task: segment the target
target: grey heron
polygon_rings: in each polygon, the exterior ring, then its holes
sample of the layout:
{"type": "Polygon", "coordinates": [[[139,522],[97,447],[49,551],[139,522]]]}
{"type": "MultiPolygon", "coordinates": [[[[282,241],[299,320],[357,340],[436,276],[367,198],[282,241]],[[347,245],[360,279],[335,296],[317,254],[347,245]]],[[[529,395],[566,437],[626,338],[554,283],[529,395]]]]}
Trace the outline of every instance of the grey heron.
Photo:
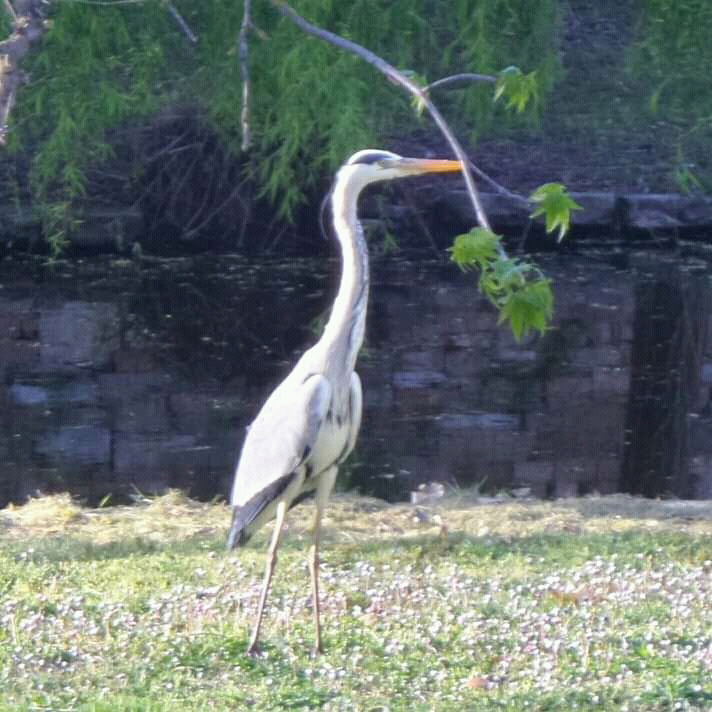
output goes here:
{"type": "Polygon", "coordinates": [[[268,520],[276,519],[268,551],[267,562],[255,625],[248,647],[248,654],[256,651],[267,597],[277,558],[277,550],[287,511],[309,494],[315,493],[316,505],[309,559],[316,653],[322,651],[318,580],[320,527],[326,503],[335,483],[338,468],[354,448],[361,421],[362,391],[359,377],[354,368],[363,341],[369,288],[369,264],[367,247],[357,213],[359,192],[371,183],[435,172],[461,171],[460,161],[408,158],[383,150],[363,150],[354,154],[337,172],[331,196],[334,230],[340,245],[342,260],[341,280],[330,316],[320,339],[302,355],[294,368],[269,396],[248,430],[236,469],[231,498],[233,516],[228,538],[228,549],[243,544],[268,520]]]}

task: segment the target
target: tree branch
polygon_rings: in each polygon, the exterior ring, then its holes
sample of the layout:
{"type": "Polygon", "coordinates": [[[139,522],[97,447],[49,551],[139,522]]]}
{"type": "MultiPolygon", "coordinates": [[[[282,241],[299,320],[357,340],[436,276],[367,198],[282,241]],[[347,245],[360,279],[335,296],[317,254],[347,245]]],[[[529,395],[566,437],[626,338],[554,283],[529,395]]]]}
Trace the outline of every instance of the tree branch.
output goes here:
{"type": "Polygon", "coordinates": [[[249,55],[248,34],[249,30],[252,25],[250,14],[251,14],[251,0],[244,0],[243,13],[243,17],[238,39],[238,51],[242,81],[242,98],[241,119],[242,137],[241,148],[243,152],[247,152],[251,146],[250,115],[250,101],[251,89],[249,67],[249,55]]]}
{"type": "Polygon", "coordinates": [[[518,193],[511,191],[500,184],[485,172],[478,168],[475,164],[470,161],[469,166],[474,173],[493,188],[497,193],[506,197],[527,210],[531,208],[531,202],[524,196],[518,193]]]}
{"type": "MultiPolygon", "coordinates": [[[[460,73],[442,78],[431,83],[426,86],[423,91],[428,92],[433,89],[456,83],[473,82],[483,82],[493,84],[497,83],[497,77],[490,75],[471,73],[460,73]]],[[[499,194],[504,196],[528,210],[531,206],[530,201],[522,195],[511,191],[500,184],[470,161],[469,165],[474,174],[478,176],[495,190],[499,194]]]]}
{"type": "Polygon", "coordinates": [[[166,0],[165,4],[169,12],[188,39],[192,44],[197,44],[198,38],[170,0],[166,0]]]}
{"type": "Polygon", "coordinates": [[[433,82],[426,86],[423,90],[427,92],[435,88],[454,83],[477,82],[496,83],[497,79],[496,76],[472,73],[461,73],[442,78],[433,82]]]}
{"type": "MultiPolygon", "coordinates": [[[[371,51],[358,44],[312,24],[298,14],[288,5],[280,0],[270,0],[271,4],[279,10],[281,14],[305,32],[358,56],[373,66],[386,76],[391,82],[402,87],[418,99],[428,111],[450,145],[454,153],[463,166],[462,170],[467,190],[473,205],[479,226],[489,230],[491,228],[471,172],[469,159],[461,145],[450,129],[445,120],[424,90],[390,64],[371,51]]],[[[504,251],[500,244],[499,249],[504,255],[504,251]]]]}
{"type": "Polygon", "coordinates": [[[5,7],[6,11],[11,18],[13,22],[17,22],[17,16],[15,12],[14,8],[10,0],[2,0],[5,7]]]}
{"type": "Polygon", "coordinates": [[[31,44],[41,38],[45,31],[46,27],[41,10],[42,0],[16,0],[15,6],[10,6],[14,14],[13,31],[9,37],[0,43],[0,145],[4,145],[6,141],[8,120],[14,104],[18,88],[25,80],[24,74],[19,68],[20,62],[30,49],[31,44]]]}

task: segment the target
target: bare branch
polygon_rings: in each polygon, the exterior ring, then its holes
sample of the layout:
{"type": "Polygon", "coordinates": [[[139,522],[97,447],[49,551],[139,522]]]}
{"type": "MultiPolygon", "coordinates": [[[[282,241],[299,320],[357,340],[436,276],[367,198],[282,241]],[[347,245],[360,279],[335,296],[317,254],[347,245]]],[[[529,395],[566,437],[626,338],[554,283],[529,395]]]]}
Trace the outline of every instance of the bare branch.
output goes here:
{"type": "Polygon", "coordinates": [[[493,188],[497,193],[506,197],[526,209],[531,209],[531,202],[524,196],[518,193],[511,191],[500,184],[470,161],[469,166],[474,173],[493,188]]]}
{"type": "Polygon", "coordinates": [[[479,225],[487,229],[491,228],[470,170],[470,162],[463,148],[432,101],[424,90],[390,64],[371,51],[354,42],[311,24],[281,0],[269,0],[280,12],[280,13],[306,32],[355,55],[372,65],[382,73],[393,83],[399,85],[416,97],[428,111],[450,145],[456,156],[463,166],[463,174],[468,193],[472,202],[479,225]]]}
{"type": "Polygon", "coordinates": [[[61,1],[62,2],[69,2],[83,4],[105,6],[137,4],[143,4],[147,0],[52,0],[55,2],[61,1]]]}
{"type": "Polygon", "coordinates": [[[198,42],[198,38],[170,0],[166,0],[165,4],[169,12],[188,39],[191,43],[195,44],[198,42]]]}
{"type": "Polygon", "coordinates": [[[0,43],[0,146],[6,143],[7,125],[11,111],[14,105],[18,88],[25,80],[25,75],[19,68],[19,63],[29,50],[32,43],[41,38],[45,31],[46,27],[41,10],[42,0],[17,0],[14,6],[10,5],[15,17],[13,31],[9,37],[0,43]]]}
{"type": "Polygon", "coordinates": [[[497,79],[496,76],[472,73],[461,73],[442,78],[427,85],[423,90],[427,92],[433,89],[446,85],[455,83],[476,82],[496,83],[497,79]]]}
{"type": "Polygon", "coordinates": [[[4,145],[7,137],[7,127],[10,113],[14,107],[17,87],[17,84],[12,84],[8,89],[7,95],[2,105],[0,105],[0,145],[4,145]]]}
{"type": "MultiPolygon", "coordinates": [[[[163,0],[163,3],[171,15],[182,32],[192,44],[197,44],[198,38],[171,0],[163,0]]],[[[143,4],[148,0],[52,0],[55,2],[69,2],[79,4],[84,4],[98,6],[115,6],[137,4],[143,4]]],[[[3,0],[7,2],[10,0],[3,0]]]]}
{"type": "MultiPolygon", "coordinates": [[[[498,79],[494,76],[474,73],[459,73],[435,81],[426,86],[423,91],[428,92],[433,89],[457,83],[472,82],[496,83],[498,79]]],[[[470,161],[469,165],[474,174],[491,186],[497,193],[504,196],[528,210],[531,206],[529,200],[520,194],[511,191],[500,184],[470,161]]]]}
{"type": "Polygon", "coordinates": [[[244,153],[251,148],[250,114],[250,97],[251,89],[249,69],[249,56],[248,33],[252,25],[250,16],[251,12],[251,0],[244,0],[243,13],[243,17],[238,39],[238,51],[242,81],[242,101],[241,116],[242,138],[241,148],[244,153]]]}
{"type": "Polygon", "coordinates": [[[250,22],[250,29],[262,40],[269,40],[269,35],[265,31],[258,26],[253,23],[255,22],[250,22]]]}
{"type": "Polygon", "coordinates": [[[13,6],[10,0],[3,0],[4,7],[14,23],[17,22],[17,15],[13,6]]]}

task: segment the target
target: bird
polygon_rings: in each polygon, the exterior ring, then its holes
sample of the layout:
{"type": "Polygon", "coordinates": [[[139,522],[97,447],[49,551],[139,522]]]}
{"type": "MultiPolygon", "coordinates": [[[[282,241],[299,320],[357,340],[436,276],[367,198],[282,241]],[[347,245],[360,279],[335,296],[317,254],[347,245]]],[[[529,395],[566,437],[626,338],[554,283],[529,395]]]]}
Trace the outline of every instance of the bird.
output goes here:
{"type": "Polygon", "coordinates": [[[257,653],[266,602],[277,560],[277,552],[287,511],[307,497],[315,494],[316,503],[309,556],[311,595],[315,634],[314,653],[323,653],[320,619],[318,578],[320,531],[326,505],[335,483],[339,467],[353,450],[361,424],[362,406],[362,386],[355,367],[364,336],[369,289],[369,261],[367,245],[357,211],[359,195],[366,186],[372,183],[431,173],[461,171],[463,165],[457,160],[409,158],[385,150],[365,149],[355,153],[337,170],[330,197],[334,232],[339,243],[341,255],[341,278],[329,318],[318,341],[302,355],[292,370],[269,396],[248,428],[236,468],[231,495],[232,520],[228,536],[228,549],[246,544],[254,533],[269,520],[275,519],[256,618],[247,649],[248,655],[257,653]]]}

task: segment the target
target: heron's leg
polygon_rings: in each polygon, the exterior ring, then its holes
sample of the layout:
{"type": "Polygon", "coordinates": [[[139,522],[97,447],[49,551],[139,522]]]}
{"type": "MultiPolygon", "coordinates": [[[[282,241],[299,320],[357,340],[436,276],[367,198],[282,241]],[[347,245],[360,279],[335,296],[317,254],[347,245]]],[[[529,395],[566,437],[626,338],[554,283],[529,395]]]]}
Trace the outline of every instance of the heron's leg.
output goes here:
{"type": "Polygon", "coordinates": [[[313,542],[311,547],[309,564],[312,587],[312,600],[315,630],[315,653],[323,653],[323,648],[321,636],[318,573],[319,567],[319,543],[322,517],[330,494],[334,485],[338,469],[334,466],[322,474],[317,487],[316,498],[316,510],[313,525],[313,542]]]}
{"type": "Polygon", "coordinates": [[[287,511],[287,504],[285,500],[281,500],[277,506],[275,523],[271,541],[268,552],[265,574],[258,610],[257,618],[247,651],[248,654],[253,654],[257,649],[260,629],[264,614],[264,610],[271,581],[277,559],[277,551],[284,522],[287,511]]]}

